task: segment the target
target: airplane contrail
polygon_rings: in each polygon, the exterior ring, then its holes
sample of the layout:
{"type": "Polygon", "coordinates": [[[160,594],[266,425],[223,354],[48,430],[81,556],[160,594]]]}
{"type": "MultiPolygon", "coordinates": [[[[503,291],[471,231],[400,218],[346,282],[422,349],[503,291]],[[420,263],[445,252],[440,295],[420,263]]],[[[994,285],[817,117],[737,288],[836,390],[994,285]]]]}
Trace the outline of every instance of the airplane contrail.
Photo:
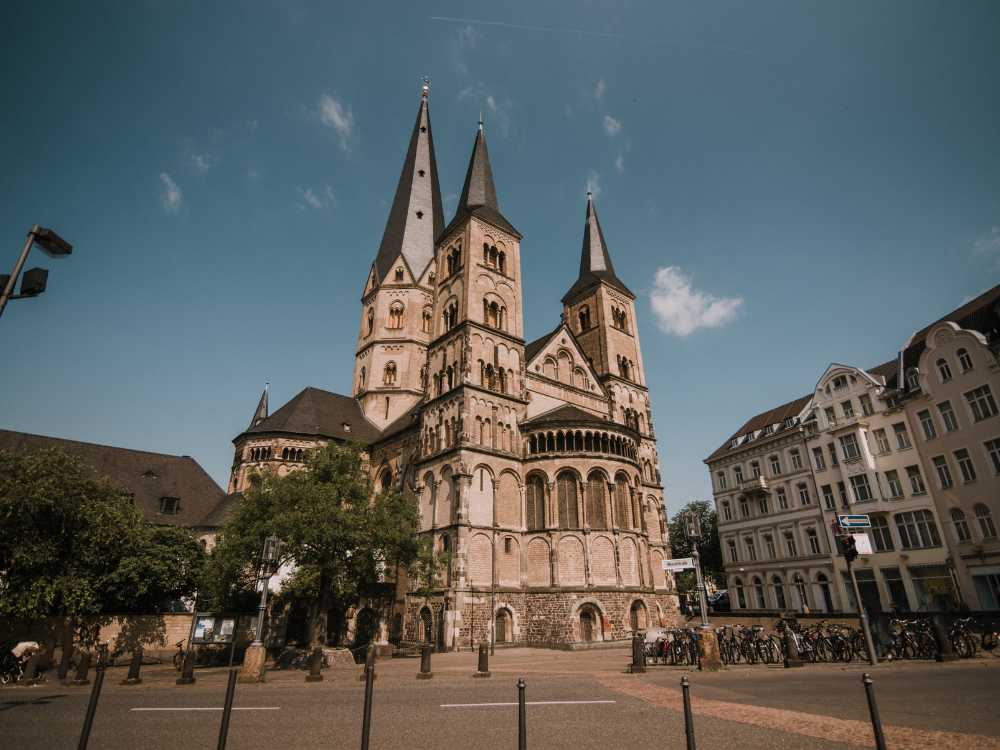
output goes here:
{"type": "Polygon", "coordinates": [[[497,21],[492,21],[441,16],[430,16],[428,20],[487,26],[492,26],[523,30],[593,36],[619,39],[623,39],[624,35],[619,33],[594,31],[579,29],[548,27],[515,24],[497,21]]]}

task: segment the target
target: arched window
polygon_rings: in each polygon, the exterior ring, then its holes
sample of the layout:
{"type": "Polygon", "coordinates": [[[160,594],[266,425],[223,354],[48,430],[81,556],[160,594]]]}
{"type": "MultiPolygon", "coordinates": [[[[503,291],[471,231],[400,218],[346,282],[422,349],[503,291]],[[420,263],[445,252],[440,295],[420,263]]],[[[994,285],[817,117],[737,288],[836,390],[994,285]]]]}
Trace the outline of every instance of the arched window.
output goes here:
{"type": "Polygon", "coordinates": [[[951,517],[954,527],[956,537],[959,542],[965,542],[970,541],[971,535],[966,516],[962,510],[954,507],[950,512],[951,517]]]}
{"type": "Polygon", "coordinates": [[[443,315],[443,321],[445,330],[451,330],[458,324],[458,307],[456,302],[452,302],[446,309],[443,315]]]}
{"type": "Polygon", "coordinates": [[[801,610],[809,606],[805,581],[800,574],[795,574],[794,579],[794,584],[799,600],[799,606],[801,610]]]}
{"type": "Polygon", "coordinates": [[[996,528],[992,518],[990,509],[984,504],[981,503],[974,506],[974,511],[984,540],[991,540],[997,537],[996,528]]]}
{"type": "Polygon", "coordinates": [[[737,595],[737,605],[739,609],[747,609],[743,582],[741,578],[735,578],[735,587],[737,595]]]}
{"type": "Polygon", "coordinates": [[[484,311],[484,321],[486,325],[495,328],[502,328],[502,323],[501,306],[496,302],[483,299],[484,311]]]}
{"type": "Polygon", "coordinates": [[[395,282],[402,282],[404,279],[404,271],[402,267],[395,268],[395,282]]]}
{"type": "Polygon", "coordinates": [[[498,254],[498,262],[497,267],[500,273],[506,274],[506,262],[505,264],[506,257],[504,252],[500,251],[498,254]]]}
{"type": "Polygon", "coordinates": [[[286,446],[282,451],[282,458],[283,460],[287,460],[289,456],[289,450],[286,446]]]}
{"type": "Polygon", "coordinates": [[[367,311],[366,324],[366,335],[370,335],[373,331],[374,325],[374,308],[369,307],[367,311]]]}
{"type": "Polygon", "coordinates": [[[557,488],[559,519],[559,526],[565,528],[574,528],[579,526],[577,490],[576,476],[571,471],[563,471],[557,477],[557,488]]]}
{"type": "Polygon", "coordinates": [[[589,306],[585,305],[580,308],[578,315],[580,333],[586,331],[591,327],[590,311],[589,306]]]}
{"type": "Polygon", "coordinates": [[[390,362],[385,365],[383,377],[383,381],[384,385],[395,385],[397,370],[395,362],[390,362]]]}
{"type": "Polygon", "coordinates": [[[392,474],[391,470],[387,469],[382,473],[380,484],[382,492],[383,491],[389,490],[392,484],[392,474]]]}
{"type": "Polygon", "coordinates": [[[753,579],[753,586],[755,598],[755,602],[757,609],[765,609],[766,605],[764,595],[764,586],[761,578],[756,575],[753,579]]]}
{"type": "Polygon", "coordinates": [[[973,361],[968,351],[963,348],[957,349],[957,354],[960,366],[963,373],[970,372],[973,368],[973,361]]]}
{"type": "Polygon", "coordinates": [[[778,575],[774,575],[772,579],[772,583],[774,591],[776,605],[779,610],[785,610],[787,606],[784,592],[782,579],[778,575]]]}
{"type": "Polygon", "coordinates": [[[592,529],[607,529],[606,499],[607,481],[603,474],[597,471],[592,471],[588,478],[586,497],[587,520],[592,529]]]}
{"type": "Polygon", "coordinates": [[[362,367],[360,371],[359,378],[359,390],[364,390],[366,383],[366,368],[362,367]]]}
{"type": "Polygon", "coordinates": [[[544,486],[542,478],[538,474],[529,476],[526,485],[526,512],[527,530],[532,531],[545,529],[545,509],[544,486]]]}
{"type": "Polygon", "coordinates": [[[950,381],[952,376],[949,363],[945,359],[941,358],[937,360],[936,365],[939,377],[942,383],[950,381]]]}
{"type": "Polygon", "coordinates": [[[915,368],[910,368],[906,374],[907,385],[909,390],[919,390],[920,387],[919,382],[919,371],[915,368]]]}
{"type": "Polygon", "coordinates": [[[395,302],[390,306],[388,328],[393,329],[400,329],[403,327],[404,305],[400,302],[395,302]]]}
{"type": "Polygon", "coordinates": [[[432,313],[430,308],[424,308],[422,315],[422,331],[425,333],[432,333],[432,313]]]}
{"type": "Polygon", "coordinates": [[[622,475],[618,475],[615,479],[615,501],[614,505],[615,521],[619,528],[629,528],[632,526],[630,516],[630,512],[629,489],[626,478],[622,475]]]}

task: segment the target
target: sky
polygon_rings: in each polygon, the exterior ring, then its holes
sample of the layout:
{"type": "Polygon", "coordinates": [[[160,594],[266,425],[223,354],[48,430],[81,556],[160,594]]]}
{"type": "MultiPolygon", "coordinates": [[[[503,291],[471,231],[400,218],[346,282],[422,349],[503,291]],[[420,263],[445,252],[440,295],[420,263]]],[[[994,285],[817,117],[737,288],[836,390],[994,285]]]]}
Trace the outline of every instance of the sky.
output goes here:
{"type": "Polygon", "coordinates": [[[160,1],[77,3],[13,1],[0,10],[0,266],[9,269],[31,224],[50,226],[76,246],[71,257],[52,261],[36,250],[28,263],[50,269],[48,292],[36,299],[12,301],[0,322],[0,427],[195,457],[224,488],[233,456],[232,439],[247,426],[265,381],[270,381],[272,411],[307,385],[345,393],[350,387],[363,284],[378,247],[418,103],[421,76],[429,76],[432,126],[447,220],[452,217],[481,110],[502,211],[520,230],[526,337],[531,340],[553,328],[578,267],[587,189],[592,189],[617,274],[636,293],[639,330],[669,511],[712,494],[703,460],[751,415],[809,392],[830,362],[872,366],[890,359],[910,334],[1000,280],[1000,2],[947,0],[694,2],[451,2],[395,3],[160,1]]]}

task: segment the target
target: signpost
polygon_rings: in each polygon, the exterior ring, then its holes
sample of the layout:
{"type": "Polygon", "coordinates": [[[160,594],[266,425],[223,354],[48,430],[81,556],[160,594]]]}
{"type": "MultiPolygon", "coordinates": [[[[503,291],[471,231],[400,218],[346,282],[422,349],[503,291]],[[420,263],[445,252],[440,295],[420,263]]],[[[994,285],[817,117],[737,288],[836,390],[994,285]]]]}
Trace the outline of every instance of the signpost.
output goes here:
{"type": "Polygon", "coordinates": [[[866,514],[855,514],[853,515],[838,515],[838,522],[841,529],[858,529],[871,528],[870,516],[866,514]]]}
{"type": "Polygon", "coordinates": [[[662,567],[664,571],[673,572],[677,572],[695,568],[694,560],[691,556],[687,558],[668,559],[662,560],[662,567]]]}

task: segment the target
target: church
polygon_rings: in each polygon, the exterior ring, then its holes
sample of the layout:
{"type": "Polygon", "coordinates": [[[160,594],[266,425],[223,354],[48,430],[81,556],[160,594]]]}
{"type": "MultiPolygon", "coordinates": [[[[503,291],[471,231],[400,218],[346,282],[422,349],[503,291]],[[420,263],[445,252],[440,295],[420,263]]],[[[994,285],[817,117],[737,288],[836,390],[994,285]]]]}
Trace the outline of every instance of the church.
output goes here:
{"type": "Polygon", "coordinates": [[[251,471],[267,467],[281,475],[301,467],[310,449],[329,441],[354,441],[366,447],[374,487],[400,489],[419,505],[422,529],[445,564],[435,591],[416,596],[403,578],[382,601],[364,601],[349,625],[356,632],[367,627],[380,642],[433,642],[438,649],[455,649],[483,642],[560,646],[624,639],[636,630],[677,621],[677,596],[660,562],[670,556],[662,484],[649,396],[636,323],[635,296],[616,274],[592,196],[587,195],[579,275],[567,283],[560,322],[539,339],[524,341],[521,234],[501,211],[482,122],[478,127],[455,216],[445,224],[425,83],[384,233],[362,291],[352,393],[344,396],[309,386],[271,414],[265,389],[249,427],[236,438],[229,493],[245,489],[251,471]]]}

